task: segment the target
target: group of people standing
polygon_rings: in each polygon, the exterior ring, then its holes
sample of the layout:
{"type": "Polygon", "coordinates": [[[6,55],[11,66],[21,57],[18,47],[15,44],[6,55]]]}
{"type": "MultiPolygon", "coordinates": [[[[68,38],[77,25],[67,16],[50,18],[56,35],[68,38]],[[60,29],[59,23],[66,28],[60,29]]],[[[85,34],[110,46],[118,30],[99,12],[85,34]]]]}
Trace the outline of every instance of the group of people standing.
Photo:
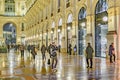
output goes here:
{"type": "MultiPolygon", "coordinates": [[[[49,43],[51,44],[47,47],[43,44],[40,49],[38,48],[34,45],[28,45],[27,48],[28,52],[32,54],[33,60],[35,60],[35,56],[37,55],[38,50],[40,50],[42,55],[42,58],[43,62],[48,61],[49,60],[50,62],[48,62],[48,64],[49,66],[51,62],[52,70],[53,69],[55,69],[57,65],[57,49],[60,53],[60,46],[58,46],[54,43],[56,42],[51,42],[53,43],[49,43]],[[47,60],[46,59],[46,55],[47,51],[49,54],[49,59],[47,60]]],[[[25,46],[24,45],[20,45],[19,49],[21,53],[21,57],[24,58],[24,54],[25,46]]]]}

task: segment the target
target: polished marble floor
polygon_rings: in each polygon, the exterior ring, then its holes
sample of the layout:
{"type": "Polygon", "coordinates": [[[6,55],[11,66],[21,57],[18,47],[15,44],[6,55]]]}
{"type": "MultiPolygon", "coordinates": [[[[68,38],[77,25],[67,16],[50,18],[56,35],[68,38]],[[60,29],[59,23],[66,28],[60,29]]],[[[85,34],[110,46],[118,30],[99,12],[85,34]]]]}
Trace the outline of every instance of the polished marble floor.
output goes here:
{"type": "Polygon", "coordinates": [[[46,61],[44,63],[42,60],[41,54],[39,51],[36,57],[35,62],[32,58],[31,54],[28,53],[28,51],[25,51],[24,59],[23,57],[22,59],[19,52],[14,52],[14,49],[11,49],[9,53],[0,53],[0,80],[120,80],[120,61],[118,60],[117,59],[116,63],[109,63],[109,60],[104,58],[94,58],[93,67],[92,69],[88,68],[86,68],[86,61],[84,56],[72,55],[66,55],[62,53],[58,54],[58,61],[57,70],[56,74],[55,72],[53,73],[50,66],[47,64],[47,60],[49,57],[48,53],[46,53],[47,57],[46,61]]]}

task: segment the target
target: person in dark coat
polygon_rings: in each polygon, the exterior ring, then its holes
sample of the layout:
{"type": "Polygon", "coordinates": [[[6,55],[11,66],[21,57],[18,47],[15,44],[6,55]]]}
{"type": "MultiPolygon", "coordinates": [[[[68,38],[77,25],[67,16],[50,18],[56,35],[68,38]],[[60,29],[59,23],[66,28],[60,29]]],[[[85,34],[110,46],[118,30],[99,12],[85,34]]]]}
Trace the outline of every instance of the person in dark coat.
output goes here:
{"type": "Polygon", "coordinates": [[[69,44],[68,51],[69,51],[69,55],[73,54],[72,53],[72,46],[73,45],[69,44]]]}
{"type": "Polygon", "coordinates": [[[93,53],[94,51],[90,43],[88,43],[88,45],[86,49],[86,56],[87,68],[89,68],[89,59],[90,61],[90,68],[92,68],[93,63],[92,58],[93,60],[93,53]]]}
{"type": "Polygon", "coordinates": [[[110,63],[113,63],[112,58],[113,55],[114,59],[114,63],[115,61],[115,53],[114,44],[112,42],[111,45],[109,47],[109,53],[110,59],[110,63]]]}
{"type": "Polygon", "coordinates": [[[45,56],[46,48],[44,44],[43,44],[41,48],[42,58],[44,60],[46,60],[46,54],[45,56]]]}
{"type": "Polygon", "coordinates": [[[61,45],[59,45],[58,48],[59,54],[61,51],[61,45]]]}
{"type": "Polygon", "coordinates": [[[35,60],[35,56],[37,55],[36,48],[35,46],[30,47],[32,48],[31,52],[34,60],[35,60]]]}
{"type": "Polygon", "coordinates": [[[51,48],[52,44],[51,43],[48,47],[47,52],[48,50],[48,52],[51,59],[51,48]]]}
{"type": "Polygon", "coordinates": [[[25,50],[24,45],[21,45],[20,48],[21,53],[21,57],[25,58],[24,57],[24,48],[25,50]]]}

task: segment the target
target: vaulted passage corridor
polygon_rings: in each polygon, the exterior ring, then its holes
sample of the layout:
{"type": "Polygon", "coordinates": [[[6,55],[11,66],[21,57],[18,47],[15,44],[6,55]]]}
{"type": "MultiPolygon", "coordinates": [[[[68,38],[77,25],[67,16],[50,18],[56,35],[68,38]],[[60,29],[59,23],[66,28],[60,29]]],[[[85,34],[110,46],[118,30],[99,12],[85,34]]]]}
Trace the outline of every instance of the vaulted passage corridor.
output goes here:
{"type": "Polygon", "coordinates": [[[34,61],[32,58],[31,53],[30,53],[27,51],[25,51],[25,53],[24,58],[21,58],[20,52],[15,52],[14,49],[10,49],[10,52],[8,53],[1,53],[0,56],[1,59],[0,60],[1,65],[0,66],[0,80],[119,80],[120,78],[120,61],[118,60],[114,63],[110,63],[108,59],[104,58],[95,58],[94,56],[93,67],[94,68],[86,68],[86,60],[84,56],[74,55],[66,55],[62,53],[58,54],[58,64],[56,70],[58,71],[52,71],[51,67],[52,66],[47,64],[47,60],[49,59],[49,55],[47,52],[46,55],[47,56],[45,61],[42,61],[42,59],[40,51],[39,50],[34,61]]]}

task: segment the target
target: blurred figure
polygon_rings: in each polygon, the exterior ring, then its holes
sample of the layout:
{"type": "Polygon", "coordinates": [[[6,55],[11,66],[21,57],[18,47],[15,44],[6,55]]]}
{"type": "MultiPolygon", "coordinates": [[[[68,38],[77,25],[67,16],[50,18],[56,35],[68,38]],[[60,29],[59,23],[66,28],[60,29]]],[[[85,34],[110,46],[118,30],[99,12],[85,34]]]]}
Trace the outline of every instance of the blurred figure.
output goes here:
{"type": "Polygon", "coordinates": [[[23,59],[24,57],[24,45],[22,45],[18,48],[20,48],[21,56],[23,59]]]}
{"type": "Polygon", "coordinates": [[[32,46],[28,45],[27,48],[27,49],[30,54],[30,47],[32,46]]]}
{"type": "Polygon", "coordinates": [[[70,44],[69,43],[68,50],[69,55],[71,55],[72,49],[72,45],[70,44]]]}
{"type": "Polygon", "coordinates": [[[77,46],[75,44],[74,49],[74,55],[78,54],[77,53],[77,46]]]}
{"type": "Polygon", "coordinates": [[[109,47],[109,53],[110,59],[110,63],[113,63],[112,58],[113,55],[114,59],[114,63],[115,61],[115,53],[114,44],[112,42],[111,45],[109,47]]]}
{"type": "Polygon", "coordinates": [[[41,48],[42,58],[42,60],[46,60],[46,54],[45,56],[46,48],[44,44],[43,44],[41,48]]]}
{"type": "Polygon", "coordinates": [[[51,48],[52,44],[51,43],[48,47],[47,52],[48,50],[48,52],[51,59],[51,48]]]}
{"type": "Polygon", "coordinates": [[[55,43],[56,42],[52,42],[52,47],[51,45],[52,50],[51,54],[52,64],[52,69],[55,69],[57,65],[57,53],[56,49],[57,51],[57,47],[55,43]]]}
{"type": "Polygon", "coordinates": [[[34,61],[35,59],[36,54],[37,56],[36,47],[34,46],[32,46],[31,50],[31,54],[32,54],[34,61]]]}
{"type": "Polygon", "coordinates": [[[94,51],[90,43],[88,43],[88,45],[86,49],[86,56],[87,68],[89,68],[89,59],[90,61],[90,68],[92,68],[93,63],[92,58],[93,60],[93,53],[94,51]]]}
{"type": "Polygon", "coordinates": [[[58,50],[60,54],[61,51],[61,45],[58,45],[58,50]]]}
{"type": "Polygon", "coordinates": [[[10,45],[7,45],[8,53],[10,50],[10,45]]]}

